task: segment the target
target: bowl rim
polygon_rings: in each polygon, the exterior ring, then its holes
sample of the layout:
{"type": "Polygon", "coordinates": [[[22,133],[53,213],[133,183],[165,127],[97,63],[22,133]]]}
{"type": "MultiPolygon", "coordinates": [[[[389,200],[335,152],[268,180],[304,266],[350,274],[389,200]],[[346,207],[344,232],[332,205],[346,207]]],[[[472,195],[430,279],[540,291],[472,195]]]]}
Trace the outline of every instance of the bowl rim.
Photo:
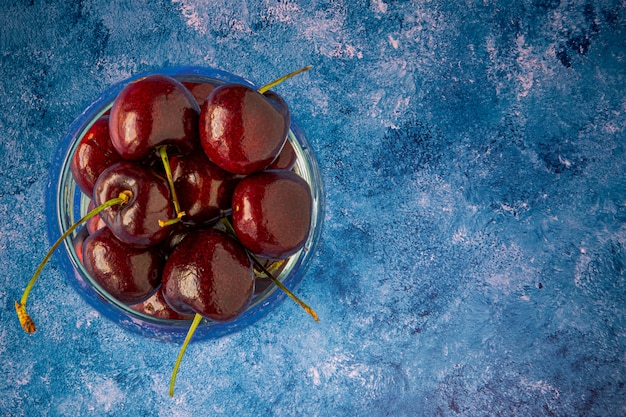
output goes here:
{"type": "MultiPolygon", "coordinates": [[[[46,214],[49,239],[52,245],[85,211],[88,199],[74,183],[69,167],[71,158],[79,141],[92,124],[110,108],[115,98],[124,87],[133,81],[152,74],[162,74],[187,82],[236,82],[259,88],[254,83],[242,77],[220,69],[202,66],[173,66],[155,70],[142,72],[113,84],[106,89],[76,116],[59,144],[51,162],[46,197],[46,214]]],[[[137,311],[114,299],[91,278],[78,259],[72,242],[78,230],[63,242],[55,253],[55,257],[64,275],[74,288],[94,309],[126,330],[159,340],[168,341],[182,341],[192,320],[173,320],[156,318],[137,311]]],[[[317,249],[322,234],[325,204],[323,183],[317,159],[304,134],[292,115],[288,137],[298,157],[296,168],[301,176],[310,184],[313,200],[313,213],[310,233],[304,248],[290,257],[284,271],[276,278],[293,291],[303,279],[317,249]]],[[[194,335],[194,340],[212,339],[236,332],[260,320],[285,300],[286,294],[273,285],[255,297],[243,314],[230,322],[215,322],[204,318],[194,335]]]]}

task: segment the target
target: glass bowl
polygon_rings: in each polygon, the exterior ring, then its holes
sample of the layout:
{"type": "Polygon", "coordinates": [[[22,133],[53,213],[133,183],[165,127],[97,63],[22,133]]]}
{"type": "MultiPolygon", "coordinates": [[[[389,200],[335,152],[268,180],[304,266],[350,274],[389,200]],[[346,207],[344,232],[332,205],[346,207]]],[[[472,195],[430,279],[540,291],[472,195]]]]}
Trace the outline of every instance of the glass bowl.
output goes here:
{"type": "MultiPolygon", "coordinates": [[[[191,67],[174,67],[148,73],[143,73],[113,85],[97,98],[76,118],[60,145],[52,161],[46,199],[48,234],[50,241],[54,242],[73,224],[87,212],[89,198],[82,193],[74,181],[70,169],[70,161],[81,138],[96,120],[110,109],[114,100],[125,85],[139,78],[155,73],[171,76],[182,82],[199,82],[214,83],[237,82],[259,88],[246,79],[221,70],[211,68],[191,67]]],[[[125,329],[154,339],[166,341],[183,341],[192,320],[172,320],[153,317],[137,311],[113,298],[93,279],[80,262],[73,245],[77,231],[62,243],[56,253],[60,268],[77,292],[100,313],[125,329]]],[[[290,131],[288,137],[297,155],[296,170],[311,186],[313,205],[310,234],[303,249],[289,258],[277,278],[288,288],[292,290],[300,283],[314,254],[321,234],[324,205],[323,188],[317,161],[303,133],[292,118],[290,131]]],[[[228,322],[215,322],[208,319],[203,320],[194,335],[194,340],[215,338],[238,331],[258,321],[274,309],[287,297],[276,285],[272,285],[255,295],[245,312],[235,320],[228,322]]]]}

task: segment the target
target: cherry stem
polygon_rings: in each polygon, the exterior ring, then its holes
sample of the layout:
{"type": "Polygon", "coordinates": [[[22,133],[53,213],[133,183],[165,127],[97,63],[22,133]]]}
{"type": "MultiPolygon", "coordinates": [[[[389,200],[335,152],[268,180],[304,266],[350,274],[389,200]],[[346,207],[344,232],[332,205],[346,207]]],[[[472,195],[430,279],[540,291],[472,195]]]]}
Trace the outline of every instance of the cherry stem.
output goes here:
{"type": "MultiPolygon", "coordinates": [[[[301,307],[309,314],[311,315],[316,322],[319,322],[319,318],[315,311],[309,306],[300,299],[294,294],[279,280],[266,268],[262,264],[255,256],[246,249],[246,251],[258,269],[259,269],[276,285],[289,297],[301,307]]],[[[225,225],[232,235],[236,236],[233,226],[227,218],[222,218],[221,221],[225,225]]]]}
{"type": "Polygon", "coordinates": [[[185,214],[185,212],[181,211],[179,203],[174,186],[173,177],[171,172],[171,168],[167,152],[167,145],[162,145],[157,148],[163,165],[170,190],[173,204],[175,209],[176,217],[172,219],[165,220],[159,220],[159,225],[162,227],[174,224],[178,222],[185,214]]]}
{"type": "Polygon", "coordinates": [[[260,269],[269,277],[272,282],[280,288],[283,292],[304,309],[307,313],[311,315],[316,322],[319,322],[319,318],[315,311],[309,306],[291,292],[282,282],[275,278],[273,274],[265,268],[257,258],[251,255],[251,257],[256,266],[260,269]]]}
{"type": "Polygon", "coordinates": [[[187,334],[179,353],[172,372],[169,388],[169,396],[173,398],[174,394],[175,382],[182,359],[187,348],[197,328],[203,317],[201,314],[196,313],[187,334]]]}
{"type": "Polygon", "coordinates": [[[15,301],[15,308],[21,325],[24,331],[28,333],[33,333],[36,329],[35,324],[26,311],[26,304],[30,293],[35,283],[44,267],[51,257],[53,253],[64,240],[82,224],[102,211],[110,207],[124,204],[132,198],[132,192],[127,190],[120,193],[118,197],[109,200],[90,211],[71,226],[70,226],[66,232],[61,235],[49,250],[41,262],[25,288],[22,296],[20,302],[15,301]]]}
{"type": "MultiPolygon", "coordinates": [[[[173,369],[170,381],[169,390],[169,396],[173,398],[176,379],[181,362],[187,348],[193,336],[203,317],[201,314],[196,313],[188,331],[186,337],[180,350],[173,369]]],[[[256,266],[258,268],[270,278],[275,285],[276,285],[286,294],[312,316],[317,323],[319,320],[318,316],[313,309],[296,296],[266,268],[262,264],[255,256],[246,249],[246,251],[256,266]]],[[[234,228],[227,218],[221,218],[222,222],[233,236],[235,235],[234,228]]]]}
{"type": "Polygon", "coordinates": [[[296,75],[306,71],[308,70],[313,66],[309,65],[300,69],[283,76],[263,86],[257,90],[260,94],[263,94],[272,88],[280,84],[286,80],[296,75]]]}

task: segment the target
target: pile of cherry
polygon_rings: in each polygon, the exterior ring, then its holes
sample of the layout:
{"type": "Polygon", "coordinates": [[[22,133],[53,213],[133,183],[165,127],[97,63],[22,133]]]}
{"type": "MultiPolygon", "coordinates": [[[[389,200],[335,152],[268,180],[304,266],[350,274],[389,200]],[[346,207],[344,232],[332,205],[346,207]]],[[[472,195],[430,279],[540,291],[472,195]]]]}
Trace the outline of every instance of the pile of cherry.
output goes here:
{"type": "Polygon", "coordinates": [[[50,250],[26,288],[21,301],[14,304],[22,326],[29,333],[36,329],[26,310],[26,301],[31,288],[49,256],[64,239],[78,230],[73,243],[78,257],[93,279],[113,297],[137,310],[160,318],[193,320],[172,377],[171,394],[178,364],[191,335],[203,317],[216,321],[232,321],[246,309],[255,293],[255,284],[262,279],[270,279],[318,320],[316,314],[273,277],[287,259],[303,247],[309,235],[312,212],[312,195],[308,183],[295,172],[296,155],[289,141],[290,113],[286,101],[269,89],[309,67],[305,67],[258,89],[237,83],[215,84],[182,82],[166,75],[150,75],[127,84],[115,99],[110,110],[92,124],[80,140],[71,159],[71,171],[77,185],[84,194],[91,197],[90,211],[64,234],[50,250]]]}
{"type": "Polygon", "coordinates": [[[261,93],[245,85],[227,84],[214,88],[209,84],[183,84],[167,76],[153,75],[129,84],[116,98],[109,114],[96,121],[80,142],[71,162],[72,173],[79,188],[92,197],[93,206],[100,206],[126,192],[130,192],[128,200],[107,208],[87,221],[88,237],[76,241],[85,268],[100,285],[115,298],[144,311],[166,318],[175,318],[196,313],[217,321],[231,320],[245,309],[254,293],[255,277],[251,255],[272,260],[285,259],[300,249],[308,236],[311,217],[311,193],[307,182],[291,170],[295,162],[293,149],[287,140],[290,118],[287,104],[273,92],[261,93]],[[235,237],[211,226],[223,217],[231,222],[235,237]],[[163,150],[170,168],[162,162],[163,150]],[[170,173],[173,187],[167,185],[170,173]]]}

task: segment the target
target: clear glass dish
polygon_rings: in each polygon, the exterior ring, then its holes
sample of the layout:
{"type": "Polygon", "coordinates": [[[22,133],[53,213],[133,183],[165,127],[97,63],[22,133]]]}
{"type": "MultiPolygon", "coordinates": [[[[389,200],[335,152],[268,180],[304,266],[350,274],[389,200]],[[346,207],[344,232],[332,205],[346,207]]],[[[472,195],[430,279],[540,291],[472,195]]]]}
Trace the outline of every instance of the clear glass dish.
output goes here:
{"type": "MultiPolygon", "coordinates": [[[[96,120],[110,109],[114,100],[127,83],[153,73],[169,75],[181,81],[221,83],[236,82],[258,87],[248,80],[224,71],[211,68],[190,66],[168,68],[153,72],[139,74],[112,86],[96,99],[75,119],[61,143],[52,161],[46,199],[46,210],[49,240],[53,243],[74,223],[86,213],[89,200],[76,185],[70,170],[70,161],[81,138],[96,120]]],[[[77,292],[100,313],[127,330],[152,338],[165,341],[183,341],[192,320],[172,320],[156,318],[139,312],[113,298],[93,279],[81,264],[73,246],[74,233],[57,250],[56,255],[59,266],[77,292]]],[[[291,127],[288,138],[297,154],[296,170],[310,185],[313,198],[313,207],[310,234],[304,248],[288,259],[285,267],[277,277],[287,287],[292,290],[301,282],[315,252],[321,234],[324,205],[324,193],[318,165],[314,155],[303,133],[292,118],[291,127]]],[[[234,321],[222,323],[204,319],[194,334],[194,340],[215,338],[238,331],[258,321],[274,309],[287,296],[273,284],[254,296],[246,311],[234,321]]]]}

